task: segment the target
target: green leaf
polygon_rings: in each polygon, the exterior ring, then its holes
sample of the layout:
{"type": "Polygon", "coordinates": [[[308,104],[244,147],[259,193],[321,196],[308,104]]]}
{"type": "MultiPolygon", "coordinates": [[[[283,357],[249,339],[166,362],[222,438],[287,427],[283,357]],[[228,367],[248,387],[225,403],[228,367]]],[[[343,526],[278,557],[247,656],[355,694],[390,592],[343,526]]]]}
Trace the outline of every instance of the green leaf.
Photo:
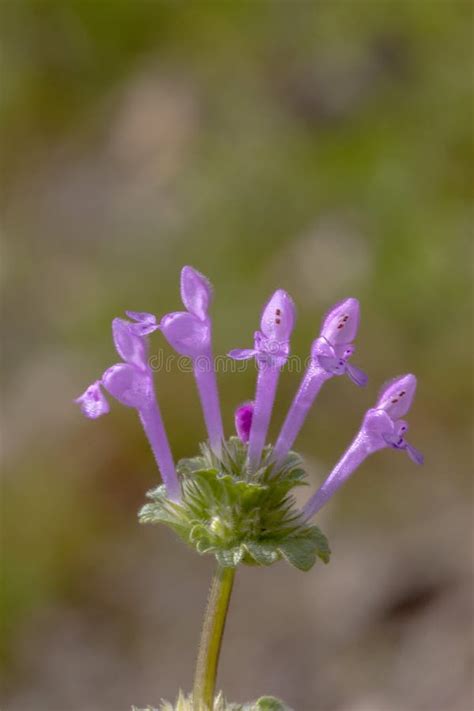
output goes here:
{"type": "Polygon", "coordinates": [[[280,551],[288,562],[299,570],[308,571],[313,566],[316,561],[316,554],[314,547],[310,541],[303,539],[294,539],[280,545],[280,551]]]}
{"type": "Polygon", "coordinates": [[[257,563],[264,566],[268,566],[275,562],[279,558],[278,551],[272,546],[268,544],[263,544],[252,542],[246,542],[245,546],[248,552],[257,563]]]}
{"type": "Polygon", "coordinates": [[[292,711],[289,707],[281,701],[274,697],[266,696],[262,697],[256,701],[253,707],[254,711],[292,711]]]}

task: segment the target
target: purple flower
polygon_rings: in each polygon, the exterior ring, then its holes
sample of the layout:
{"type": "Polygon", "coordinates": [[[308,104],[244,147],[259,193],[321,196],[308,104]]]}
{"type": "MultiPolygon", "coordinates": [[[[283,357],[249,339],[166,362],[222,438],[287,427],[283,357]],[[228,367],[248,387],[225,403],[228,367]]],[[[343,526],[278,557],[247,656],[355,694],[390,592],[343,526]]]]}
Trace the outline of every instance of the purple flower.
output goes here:
{"type": "Polygon", "coordinates": [[[102,391],[100,385],[100,381],[98,380],[91,384],[82,395],[75,399],[75,402],[79,404],[82,412],[85,416],[91,419],[95,419],[109,412],[110,408],[109,404],[102,391]]]}
{"type": "Polygon", "coordinates": [[[295,307],[291,298],[285,291],[280,289],[275,292],[263,310],[260,326],[261,330],[254,333],[254,349],[237,349],[230,352],[229,356],[238,360],[242,360],[255,357],[258,367],[256,394],[254,402],[252,420],[249,438],[248,464],[251,471],[257,469],[265,442],[276,392],[280,371],[289,356],[289,339],[294,326],[295,318],[295,307]]]}
{"type": "Polygon", "coordinates": [[[354,351],[353,341],[358,331],[360,309],[358,300],[354,298],[349,298],[336,304],[328,313],[323,320],[320,336],[313,342],[311,352],[311,360],[285,420],[273,451],[273,458],[277,463],[282,461],[292,446],[316,397],[324,382],[335,375],[347,374],[355,383],[361,386],[366,385],[367,379],[364,373],[348,362],[354,351]]]}
{"type": "MultiPolygon", "coordinates": [[[[168,313],[158,324],[154,315],[146,312],[126,311],[130,321],[115,318],[112,327],[115,347],[122,360],[110,367],[76,399],[84,415],[94,420],[109,411],[109,404],[104,394],[104,389],[121,403],[137,410],[159,467],[170,498],[179,501],[181,492],[173,460],[154,389],[152,372],[148,362],[148,335],[159,328],[177,352],[192,359],[195,377],[202,405],[211,448],[218,457],[222,455],[223,429],[211,344],[212,328],[209,310],[212,299],[212,288],[208,280],[193,268],[186,266],[181,271],[181,298],[187,311],[168,313]]],[[[284,290],[278,289],[263,309],[259,330],[254,333],[253,348],[231,350],[229,356],[238,360],[255,359],[258,370],[255,399],[239,406],[235,413],[235,427],[241,441],[248,444],[246,472],[254,473],[260,467],[281,370],[289,357],[291,335],[295,321],[295,307],[291,298],[284,290]]],[[[334,376],[346,374],[360,387],[368,381],[364,373],[350,363],[359,324],[359,302],[354,298],[348,298],[335,305],[324,318],[320,334],[312,344],[310,361],[271,454],[272,460],[264,464],[279,467],[292,446],[323,383],[334,376]]],[[[406,440],[407,424],[402,418],[410,408],[416,389],[416,377],[409,374],[393,379],[382,388],[375,407],[367,411],[358,434],[325,482],[307,503],[302,512],[307,519],[315,514],[369,454],[388,447],[405,451],[417,465],[423,462],[423,455],[406,440]]]]}
{"type": "Polygon", "coordinates": [[[423,455],[405,440],[405,434],[408,428],[404,420],[398,419],[407,413],[411,405],[416,389],[416,379],[414,375],[408,374],[394,379],[385,385],[380,392],[375,408],[368,410],[363,420],[361,428],[348,449],[323,484],[307,503],[302,511],[306,518],[310,518],[326,503],[362,462],[371,454],[381,449],[388,447],[405,451],[416,464],[423,464],[423,455]]]}
{"type": "Polygon", "coordinates": [[[253,416],[254,406],[253,402],[248,402],[244,403],[237,408],[235,412],[235,425],[237,434],[243,443],[247,443],[249,439],[253,416]]]}
{"type": "Polygon", "coordinates": [[[179,354],[192,358],[194,373],[200,397],[209,437],[211,448],[219,456],[222,448],[223,430],[216,376],[214,368],[211,340],[212,333],[211,322],[208,312],[212,299],[212,288],[210,283],[201,273],[186,265],[181,271],[181,298],[187,311],[171,313],[163,317],[159,327],[170,344],[179,354]]]}
{"type": "Polygon", "coordinates": [[[115,318],[112,324],[113,338],[116,349],[123,361],[112,366],[105,371],[101,379],[93,383],[76,401],[85,415],[90,418],[96,418],[109,412],[109,405],[101,389],[101,385],[121,403],[137,410],[168,492],[168,496],[174,500],[180,500],[180,488],[171,452],[154,390],[152,372],[148,364],[148,344],[144,334],[152,332],[157,327],[155,318],[150,314],[126,312],[139,323],[133,324],[123,319],[115,318]]]}

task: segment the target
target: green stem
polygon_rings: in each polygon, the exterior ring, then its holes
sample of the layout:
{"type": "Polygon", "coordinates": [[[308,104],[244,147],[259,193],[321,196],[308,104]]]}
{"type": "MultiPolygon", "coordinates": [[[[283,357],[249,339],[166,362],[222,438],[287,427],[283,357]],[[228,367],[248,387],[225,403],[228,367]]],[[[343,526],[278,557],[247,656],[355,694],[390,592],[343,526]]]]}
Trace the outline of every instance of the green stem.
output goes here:
{"type": "Polygon", "coordinates": [[[235,574],[235,568],[224,568],[218,565],[212,580],[202,631],[195,673],[193,695],[194,711],[212,711],[214,699],[217,670],[222,640],[235,574]]]}

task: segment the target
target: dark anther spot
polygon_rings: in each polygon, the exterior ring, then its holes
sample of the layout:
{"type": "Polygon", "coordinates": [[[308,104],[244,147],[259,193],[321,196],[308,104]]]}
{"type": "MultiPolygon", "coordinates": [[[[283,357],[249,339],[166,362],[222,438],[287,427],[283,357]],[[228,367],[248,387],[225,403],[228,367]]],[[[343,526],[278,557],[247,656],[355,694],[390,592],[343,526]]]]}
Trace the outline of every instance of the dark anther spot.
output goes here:
{"type": "Polygon", "coordinates": [[[401,391],[399,394],[400,397],[404,396],[406,393],[405,391],[401,391]]]}
{"type": "Polygon", "coordinates": [[[281,311],[280,309],[276,309],[276,315],[279,316],[281,315],[281,311]]]}
{"type": "Polygon", "coordinates": [[[348,319],[348,316],[346,316],[348,315],[344,316],[343,320],[345,323],[348,319]]]}
{"type": "Polygon", "coordinates": [[[276,321],[275,319],[277,325],[279,325],[281,323],[281,319],[277,318],[276,317],[276,321]]]}
{"type": "Polygon", "coordinates": [[[337,328],[339,331],[342,327],[343,329],[344,324],[342,323],[340,323],[337,327],[337,328]]]}
{"type": "Polygon", "coordinates": [[[392,404],[396,404],[398,401],[398,399],[392,399],[392,404]]]}

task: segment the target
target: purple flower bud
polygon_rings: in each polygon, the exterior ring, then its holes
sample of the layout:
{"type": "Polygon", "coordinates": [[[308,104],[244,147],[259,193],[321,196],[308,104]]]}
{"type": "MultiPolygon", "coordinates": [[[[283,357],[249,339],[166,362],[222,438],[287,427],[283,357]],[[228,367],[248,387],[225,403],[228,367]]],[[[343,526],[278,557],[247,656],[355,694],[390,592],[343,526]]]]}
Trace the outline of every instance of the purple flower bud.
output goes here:
{"type": "Polygon", "coordinates": [[[202,321],[193,314],[186,312],[175,312],[164,316],[160,324],[160,328],[163,334],[172,347],[180,354],[186,356],[193,358],[208,353],[211,343],[211,333],[210,324],[208,319],[202,321]]]}
{"type": "Polygon", "coordinates": [[[416,378],[412,375],[404,375],[393,380],[383,388],[375,408],[369,410],[364,417],[361,428],[346,452],[323,484],[307,503],[303,510],[304,517],[310,518],[323,506],[366,458],[374,452],[387,447],[406,451],[409,457],[417,464],[423,464],[423,455],[405,440],[404,436],[408,427],[406,421],[392,419],[406,413],[412,402],[416,388],[416,378]],[[397,397],[397,402],[392,402],[397,397]],[[404,394],[400,395],[403,390],[404,394]]]}
{"type": "Polygon", "coordinates": [[[202,320],[206,319],[209,307],[212,300],[212,286],[205,276],[190,266],[186,266],[182,269],[181,276],[181,299],[186,309],[197,317],[202,320]]]}
{"type": "Polygon", "coordinates": [[[83,414],[90,419],[95,419],[109,412],[110,408],[109,404],[102,391],[100,385],[100,381],[96,381],[90,385],[82,395],[76,398],[74,402],[78,403],[83,414]]]}
{"type": "Polygon", "coordinates": [[[254,406],[253,402],[248,402],[244,403],[237,408],[235,412],[235,426],[238,437],[240,438],[242,442],[247,443],[249,439],[253,416],[254,406]]]}

